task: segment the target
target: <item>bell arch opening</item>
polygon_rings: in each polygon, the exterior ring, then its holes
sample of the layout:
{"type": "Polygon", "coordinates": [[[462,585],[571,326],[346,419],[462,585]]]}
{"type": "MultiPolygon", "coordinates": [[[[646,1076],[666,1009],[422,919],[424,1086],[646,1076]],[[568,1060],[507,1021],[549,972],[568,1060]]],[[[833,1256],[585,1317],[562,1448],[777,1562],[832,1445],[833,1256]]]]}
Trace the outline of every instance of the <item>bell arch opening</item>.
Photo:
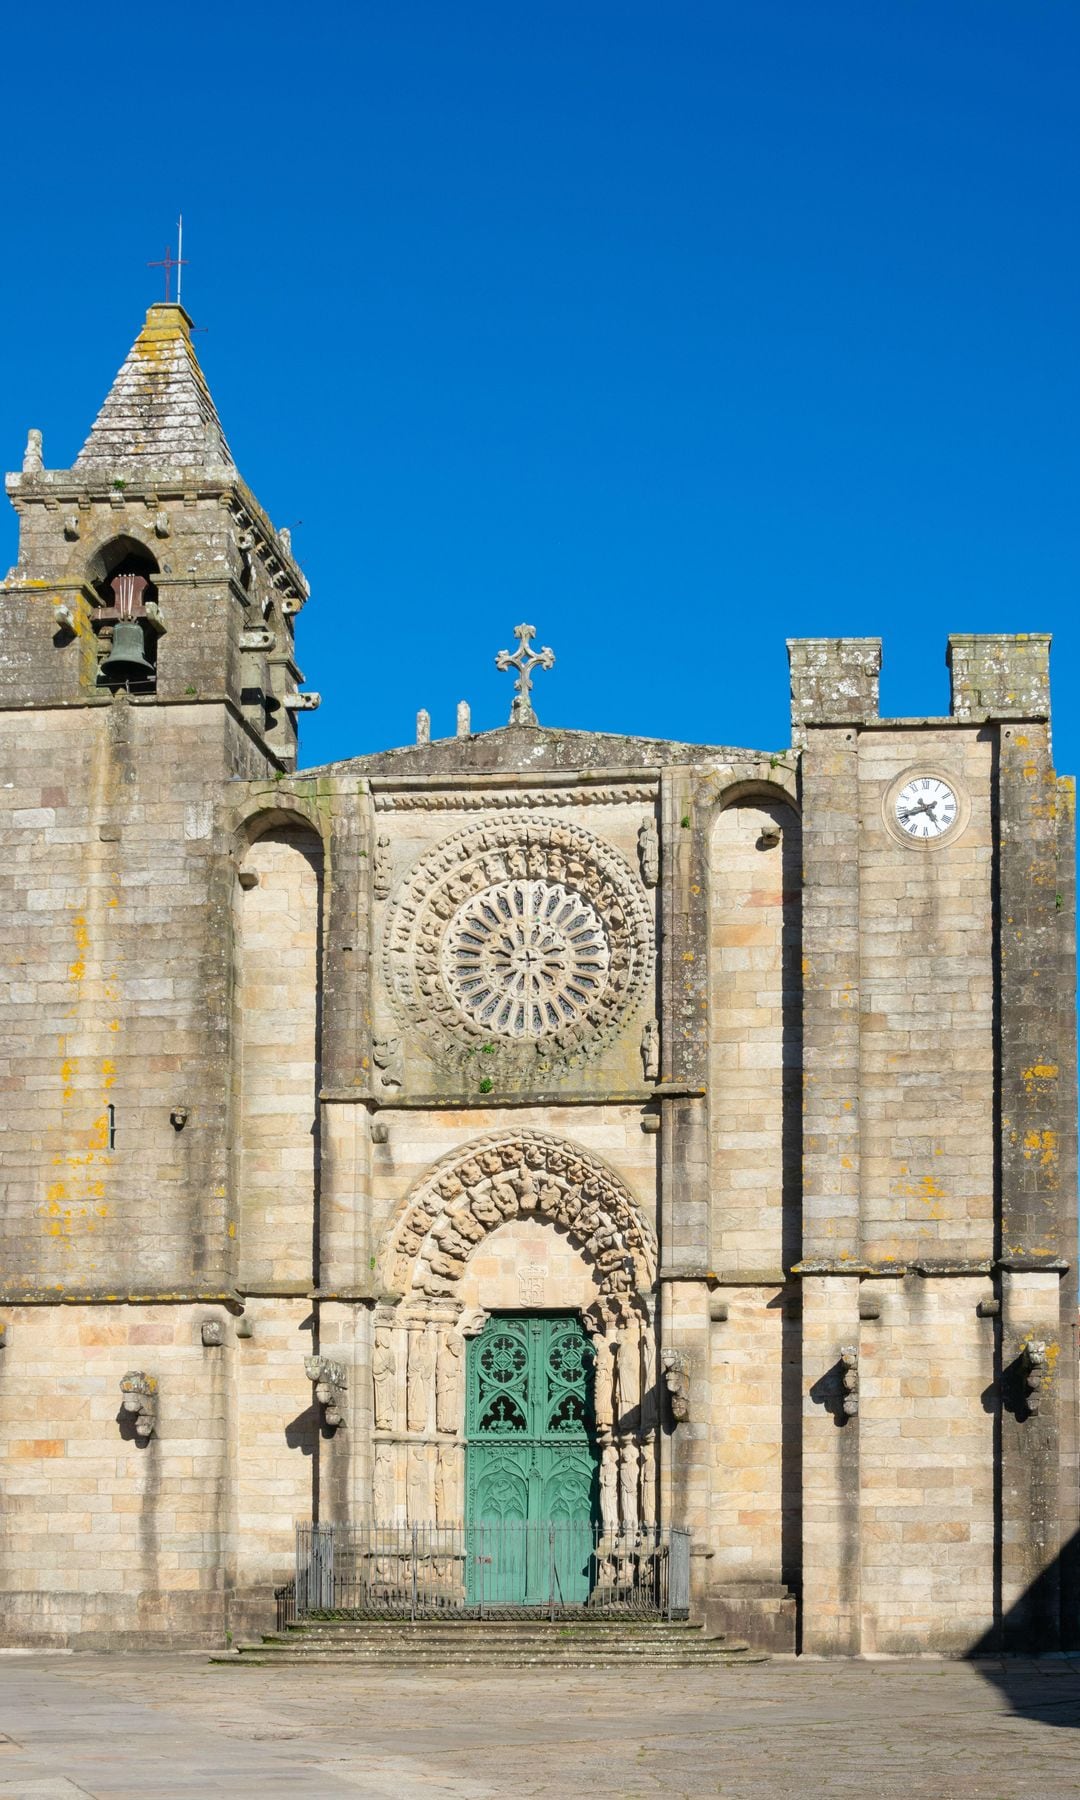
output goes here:
{"type": "Polygon", "coordinates": [[[88,583],[97,602],[92,621],[98,648],[97,686],[115,691],[121,687],[134,694],[154,693],[157,683],[158,642],[163,626],[158,606],[158,591],[155,578],[161,572],[156,558],[141,541],[124,533],[103,544],[91,558],[87,570],[88,583]]]}

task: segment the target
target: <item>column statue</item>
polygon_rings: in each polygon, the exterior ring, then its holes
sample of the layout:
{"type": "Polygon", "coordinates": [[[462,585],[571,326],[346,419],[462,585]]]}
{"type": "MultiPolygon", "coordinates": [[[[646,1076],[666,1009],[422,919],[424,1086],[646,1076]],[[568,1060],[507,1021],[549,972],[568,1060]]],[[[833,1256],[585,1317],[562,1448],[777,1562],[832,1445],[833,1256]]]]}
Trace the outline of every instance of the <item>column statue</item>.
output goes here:
{"type": "Polygon", "coordinates": [[[436,1424],[439,1432],[458,1433],[462,1427],[461,1400],[461,1375],[463,1344],[460,1335],[452,1328],[441,1333],[436,1368],[436,1424]]]}
{"type": "Polygon", "coordinates": [[[374,1392],[374,1428],[379,1431],[392,1431],[394,1426],[396,1361],[391,1345],[391,1330],[384,1328],[375,1330],[372,1360],[372,1373],[374,1392]]]}

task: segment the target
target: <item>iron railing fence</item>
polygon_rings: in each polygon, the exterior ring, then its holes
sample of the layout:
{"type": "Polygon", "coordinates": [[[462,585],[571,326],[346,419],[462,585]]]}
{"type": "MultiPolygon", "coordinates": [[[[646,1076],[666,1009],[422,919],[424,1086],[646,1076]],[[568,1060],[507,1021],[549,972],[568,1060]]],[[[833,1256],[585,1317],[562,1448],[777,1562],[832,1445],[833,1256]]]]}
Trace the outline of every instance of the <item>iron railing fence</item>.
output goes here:
{"type": "Polygon", "coordinates": [[[686,1618],[690,1599],[690,1533],[677,1528],[648,1527],[611,1533],[589,1523],[542,1521],[400,1526],[375,1523],[298,1523],[296,1532],[295,1619],[329,1615],[410,1619],[544,1616],[686,1618]]]}
{"type": "Polygon", "coordinates": [[[276,1588],[274,1592],[276,1619],[276,1629],[279,1633],[297,1622],[296,1607],[296,1579],[291,1577],[288,1582],[276,1588]]]}

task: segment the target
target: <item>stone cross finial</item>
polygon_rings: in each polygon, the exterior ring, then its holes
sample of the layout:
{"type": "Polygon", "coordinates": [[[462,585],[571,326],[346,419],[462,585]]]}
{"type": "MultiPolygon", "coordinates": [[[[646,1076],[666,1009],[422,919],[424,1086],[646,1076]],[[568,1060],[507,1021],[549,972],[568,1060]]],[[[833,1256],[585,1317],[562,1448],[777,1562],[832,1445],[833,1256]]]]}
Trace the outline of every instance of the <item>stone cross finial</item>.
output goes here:
{"type": "Polygon", "coordinates": [[[519,641],[519,647],[515,654],[504,650],[495,655],[496,667],[503,672],[512,667],[518,670],[510,718],[511,724],[536,725],[538,720],[531,703],[532,671],[537,667],[550,671],[555,662],[554,652],[547,646],[534,653],[529,648],[530,641],[536,636],[535,626],[520,623],[514,629],[514,635],[519,641]]]}

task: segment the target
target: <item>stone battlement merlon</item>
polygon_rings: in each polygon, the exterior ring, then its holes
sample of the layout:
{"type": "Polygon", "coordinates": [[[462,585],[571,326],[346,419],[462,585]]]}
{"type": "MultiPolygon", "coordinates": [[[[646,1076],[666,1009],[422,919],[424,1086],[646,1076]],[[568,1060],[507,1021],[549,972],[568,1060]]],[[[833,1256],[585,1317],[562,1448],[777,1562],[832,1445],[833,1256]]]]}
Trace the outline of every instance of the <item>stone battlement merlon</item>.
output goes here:
{"type": "Polygon", "coordinates": [[[945,658],[951,676],[951,711],[953,718],[971,723],[1000,719],[1050,720],[1050,633],[1021,634],[950,634],[945,658]]]}
{"type": "Polygon", "coordinates": [[[881,718],[879,707],[879,678],[881,666],[881,640],[876,638],[816,638],[787,640],[791,686],[792,741],[795,748],[805,748],[807,729],[851,724],[860,728],[925,725],[966,725],[1002,719],[1050,722],[1049,633],[948,635],[946,658],[951,680],[950,714],[944,719],[881,718]]]}

